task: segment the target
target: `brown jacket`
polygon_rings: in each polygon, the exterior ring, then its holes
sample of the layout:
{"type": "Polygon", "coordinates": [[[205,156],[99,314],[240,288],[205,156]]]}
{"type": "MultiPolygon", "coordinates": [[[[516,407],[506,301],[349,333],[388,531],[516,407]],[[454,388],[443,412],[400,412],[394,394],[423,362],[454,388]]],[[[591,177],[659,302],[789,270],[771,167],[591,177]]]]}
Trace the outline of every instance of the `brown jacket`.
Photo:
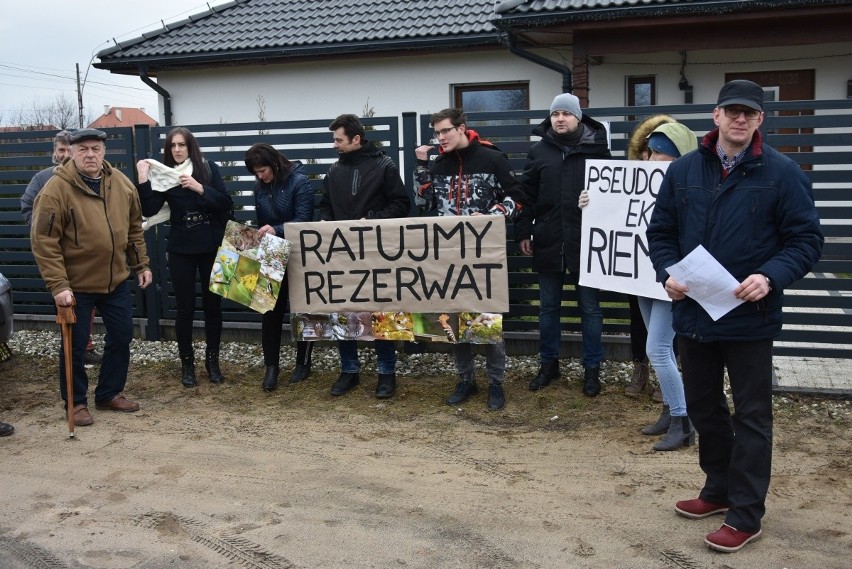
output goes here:
{"type": "Polygon", "coordinates": [[[66,290],[90,293],[109,293],[129,277],[129,268],[138,273],[148,268],[149,261],[143,236],[141,206],[133,183],[123,174],[104,160],[100,196],[92,191],[81,178],[73,160],[65,160],[35,199],[31,229],[31,246],[41,274],[50,292],[54,295],[66,290]]]}

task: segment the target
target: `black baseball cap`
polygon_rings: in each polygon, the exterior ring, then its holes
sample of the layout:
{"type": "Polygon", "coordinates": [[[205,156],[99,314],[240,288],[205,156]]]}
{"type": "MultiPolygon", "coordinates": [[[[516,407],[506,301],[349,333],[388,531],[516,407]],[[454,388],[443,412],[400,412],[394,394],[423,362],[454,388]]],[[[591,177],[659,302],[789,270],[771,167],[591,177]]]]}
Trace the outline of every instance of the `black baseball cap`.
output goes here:
{"type": "Polygon", "coordinates": [[[723,107],[735,105],[740,105],[748,107],[755,110],[763,111],[763,90],[761,86],[751,81],[745,80],[732,80],[723,85],[719,93],[717,107],[723,107]]]}

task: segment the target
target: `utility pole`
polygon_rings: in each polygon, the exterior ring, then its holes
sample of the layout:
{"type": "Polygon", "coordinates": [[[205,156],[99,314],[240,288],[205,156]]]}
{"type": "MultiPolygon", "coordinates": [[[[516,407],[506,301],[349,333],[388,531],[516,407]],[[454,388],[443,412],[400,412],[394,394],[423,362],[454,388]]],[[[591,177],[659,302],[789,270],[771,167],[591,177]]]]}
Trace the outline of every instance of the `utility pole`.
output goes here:
{"type": "Polygon", "coordinates": [[[77,95],[78,100],[79,128],[83,128],[84,126],[83,106],[82,91],[80,79],[80,75],[79,64],[75,64],[76,68],[77,95]]]}

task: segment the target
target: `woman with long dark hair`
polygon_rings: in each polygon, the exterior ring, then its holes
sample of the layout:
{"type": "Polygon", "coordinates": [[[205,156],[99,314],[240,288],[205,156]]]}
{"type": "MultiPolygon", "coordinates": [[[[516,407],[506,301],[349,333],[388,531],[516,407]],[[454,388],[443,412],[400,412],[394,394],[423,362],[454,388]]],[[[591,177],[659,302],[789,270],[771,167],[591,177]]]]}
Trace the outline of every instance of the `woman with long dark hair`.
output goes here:
{"type": "MultiPolygon", "coordinates": [[[[271,234],[284,238],[286,223],[313,221],[315,191],[312,183],[305,174],[302,164],[298,161],[291,161],[268,143],[256,143],[246,152],[245,163],[247,170],[256,177],[255,204],[260,235],[271,234]]],[[[262,321],[262,349],[266,368],[262,384],[264,390],[272,392],[277,386],[279,372],[282,325],[287,306],[287,282],[285,278],[274,309],[263,314],[262,321]]],[[[312,343],[298,340],[296,363],[289,382],[296,383],[305,380],[310,373],[312,343]]]]}
{"type": "Polygon", "coordinates": [[[209,280],[216,253],[222,241],[227,221],[232,218],[233,203],[217,165],[204,159],[197,140],[187,128],[179,127],[171,130],[164,141],[163,166],[155,161],[141,160],[137,163],[138,182],[137,187],[141,202],[143,215],[149,218],[156,215],[167,203],[169,210],[170,232],[167,245],[168,265],[176,302],[175,328],[182,368],[181,381],[185,387],[196,387],[192,330],[195,310],[196,282],[201,283],[206,345],[205,366],[211,383],[221,383],[224,379],[219,366],[219,354],[222,326],[221,296],[209,291],[209,280]]]}

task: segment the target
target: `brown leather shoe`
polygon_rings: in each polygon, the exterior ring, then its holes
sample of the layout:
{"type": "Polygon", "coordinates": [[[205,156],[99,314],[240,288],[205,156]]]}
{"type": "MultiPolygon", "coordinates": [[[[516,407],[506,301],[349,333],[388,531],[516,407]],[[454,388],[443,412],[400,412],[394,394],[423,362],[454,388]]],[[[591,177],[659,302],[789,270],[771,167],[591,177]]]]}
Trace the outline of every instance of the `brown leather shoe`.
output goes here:
{"type": "Polygon", "coordinates": [[[85,404],[79,404],[75,405],[73,409],[74,421],[75,426],[89,426],[93,424],[93,419],[85,404]]]}
{"type": "Polygon", "coordinates": [[[137,412],[140,408],[139,404],[126,398],[123,394],[118,394],[111,400],[104,402],[96,402],[96,409],[101,410],[107,410],[123,412],[137,412]]]}

